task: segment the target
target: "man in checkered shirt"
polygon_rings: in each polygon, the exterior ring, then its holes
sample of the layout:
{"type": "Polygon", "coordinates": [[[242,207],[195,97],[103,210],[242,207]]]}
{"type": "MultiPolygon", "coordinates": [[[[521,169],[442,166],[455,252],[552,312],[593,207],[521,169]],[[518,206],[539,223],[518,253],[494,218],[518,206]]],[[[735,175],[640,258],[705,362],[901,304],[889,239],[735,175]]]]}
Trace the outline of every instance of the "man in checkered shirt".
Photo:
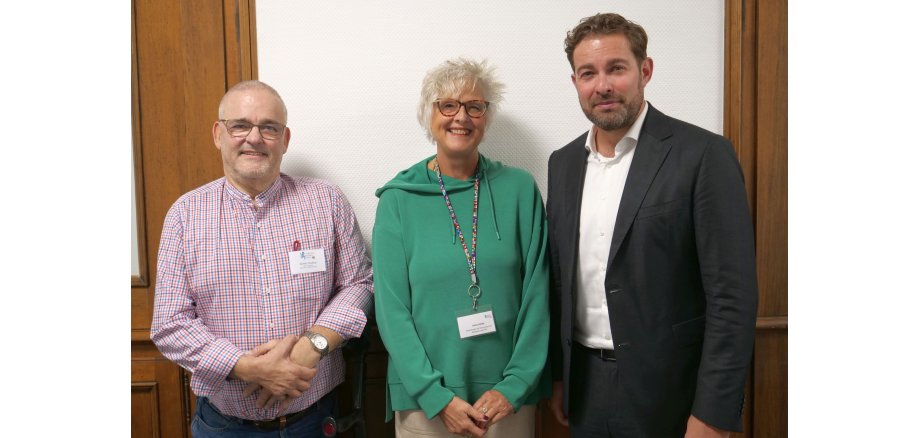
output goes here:
{"type": "Polygon", "coordinates": [[[322,436],[320,421],[334,409],[334,388],[344,380],[344,360],[337,347],[346,339],[361,336],[372,299],[372,277],[369,259],[351,206],[339,189],[326,181],[283,174],[279,169],[291,137],[285,104],[275,89],[259,81],[245,81],[233,87],[224,95],[212,130],[214,142],[222,158],[225,176],[183,195],[173,204],[165,219],[157,263],[157,277],[151,338],[162,354],[192,373],[191,388],[199,398],[192,426],[193,436],[322,436]]]}

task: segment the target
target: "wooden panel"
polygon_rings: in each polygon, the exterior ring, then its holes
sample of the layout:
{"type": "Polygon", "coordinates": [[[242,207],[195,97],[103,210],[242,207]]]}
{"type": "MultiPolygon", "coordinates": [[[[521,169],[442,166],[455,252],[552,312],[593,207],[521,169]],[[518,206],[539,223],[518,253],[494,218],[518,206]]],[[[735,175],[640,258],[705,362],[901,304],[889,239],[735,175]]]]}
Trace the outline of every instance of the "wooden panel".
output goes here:
{"type": "Polygon", "coordinates": [[[190,436],[186,419],[187,405],[184,401],[183,380],[181,369],[173,363],[162,357],[150,342],[144,343],[132,343],[131,382],[132,388],[132,436],[169,437],[185,437],[190,436]],[[143,395],[154,390],[154,395],[143,395]]]}
{"type": "Polygon", "coordinates": [[[159,417],[158,410],[158,403],[157,384],[154,380],[145,382],[133,382],[131,390],[131,423],[132,437],[145,437],[156,438],[160,436],[158,421],[159,417]]]}
{"type": "Polygon", "coordinates": [[[753,425],[754,437],[784,437],[788,435],[788,350],[787,331],[783,329],[758,330],[753,371],[753,407],[756,413],[753,419],[753,425]]]}
{"type": "Polygon", "coordinates": [[[787,0],[777,0],[768,2],[757,2],[758,37],[757,42],[757,170],[757,189],[756,242],[760,293],[759,316],[784,316],[788,315],[787,302],[787,128],[787,0]]]}
{"type": "Polygon", "coordinates": [[[787,1],[726,0],[725,89],[725,134],[735,145],[745,177],[755,228],[759,302],[755,351],[746,394],[743,421],[745,432],[733,437],[766,437],[787,436],[787,372],[786,368],[787,344],[786,326],[788,293],[787,278],[787,1]]]}

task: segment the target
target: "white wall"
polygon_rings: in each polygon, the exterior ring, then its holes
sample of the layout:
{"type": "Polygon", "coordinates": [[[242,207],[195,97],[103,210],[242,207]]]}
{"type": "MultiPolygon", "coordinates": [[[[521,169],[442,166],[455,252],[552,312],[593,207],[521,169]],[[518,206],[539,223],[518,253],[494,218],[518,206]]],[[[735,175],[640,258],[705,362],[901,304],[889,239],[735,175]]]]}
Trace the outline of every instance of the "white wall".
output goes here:
{"type": "Polygon", "coordinates": [[[288,105],[292,142],[281,167],[285,173],[325,178],[340,186],[352,204],[369,245],[377,200],[372,193],[401,170],[435,152],[415,118],[421,81],[426,71],[445,60],[459,56],[486,58],[498,67],[498,75],[507,85],[504,106],[499,109],[480,149],[486,156],[532,172],[545,195],[547,156],[588,129],[589,124],[580,109],[570,78],[571,71],[562,46],[565,35],[582,18],[600,12],[617,12],[643,26],[649,35],[648,55],[654,60],[653,78],[646,90],[646,98],[661,111],[721,134],[722,129],[724,14],[724,0],[670,1],[516,1],[470,0],[451,2],[416,0],[334,2],[263,0],[256,3],[259,78],[277,89],[288,105]]]}

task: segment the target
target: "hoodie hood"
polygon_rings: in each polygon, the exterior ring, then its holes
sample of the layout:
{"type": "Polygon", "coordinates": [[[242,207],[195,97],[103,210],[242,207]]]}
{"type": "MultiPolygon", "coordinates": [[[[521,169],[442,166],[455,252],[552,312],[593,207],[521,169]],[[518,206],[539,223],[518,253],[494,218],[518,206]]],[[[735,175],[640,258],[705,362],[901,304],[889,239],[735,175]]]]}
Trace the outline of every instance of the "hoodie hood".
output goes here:
{"type": "MultiPolygon", "coordinates": [[[[380,197],[387,189],[399,189],[409,192],[429,194],[441,194],[436,174],[427,168],[427,163],[436,156],[432,155],[417,163],[407,169],[400,172],[386,184],[375,191],[375,196],[380,197]]],[[[501,162],[487,159],[484,155],[479,154],[479,168],[482,175],[481,182],[485,185],[489,185],[491,181],[501,173],[505,167],[501,162]]],[[[458,180],[447,176],[443,176],[445,188],[448,192],[465,189],[473,187],[473,179],[465,180],[458,180]]]]}
{"type": "MultiPolygon", "coordinates": [[[[375,196],[380,197],[386,190],[397,189],[412,193],[442,195],[436,174],[427,168],[427,163],[436,156],[432,155],[417,163],[407,169],[400,172],[392,179],[383,186],[375,191],[375,196]]],[[[501,240],[491,187],[491,182],[503,172],[505,167],[501,162],[489,160],[483,155],[479,153],[479,170],[481,174],[480,184],[481,196],[488,196],[492,223],[496,225],[494,231],[497,239],[501,240]]],[[[459,180],[446,176],[442,177],[448,195],[458,190],[472,189],[474,185],[474,179],[464,180],[459,180]]],[[[445,214],[449,225],[453,242],[456,243],[457,235],[452,221],[446,209],[445,214]]]]}

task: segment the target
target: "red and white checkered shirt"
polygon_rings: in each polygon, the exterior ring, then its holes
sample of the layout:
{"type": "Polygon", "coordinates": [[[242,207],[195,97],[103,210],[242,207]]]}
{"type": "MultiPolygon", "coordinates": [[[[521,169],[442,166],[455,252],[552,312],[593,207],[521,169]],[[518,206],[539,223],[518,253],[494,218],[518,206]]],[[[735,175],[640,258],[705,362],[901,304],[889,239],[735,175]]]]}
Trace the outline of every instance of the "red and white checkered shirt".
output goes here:
{"type": "Polygon", "coordinates": [[[270,340],[304,332],[314,325],[330,328],[346,339],[359,336],[367,323],[366,312],[370,310],[373,284],[370,264],[352,208],[341,191],[326,181],[282,174],[272,186],[253,199],[222,178],[181,196],[166,215],[157,261],[157,277],[151,338],[162,354],[192,373],[191,388],[196,395],[205,397],[224,414],[252,420],[264,420],[305,409],[344,380],[344,359],[338,349],[321,361],[310,389],[283,412],[278,411],[278,402],[262,410],[255,406],[256,396],[241,397],[245,382],[227,377],[239,358],[247,351],[270,340]],[[324,249],[326,271],[292,274],[289,256],[296,240],[304,251],[324,249]]]}

